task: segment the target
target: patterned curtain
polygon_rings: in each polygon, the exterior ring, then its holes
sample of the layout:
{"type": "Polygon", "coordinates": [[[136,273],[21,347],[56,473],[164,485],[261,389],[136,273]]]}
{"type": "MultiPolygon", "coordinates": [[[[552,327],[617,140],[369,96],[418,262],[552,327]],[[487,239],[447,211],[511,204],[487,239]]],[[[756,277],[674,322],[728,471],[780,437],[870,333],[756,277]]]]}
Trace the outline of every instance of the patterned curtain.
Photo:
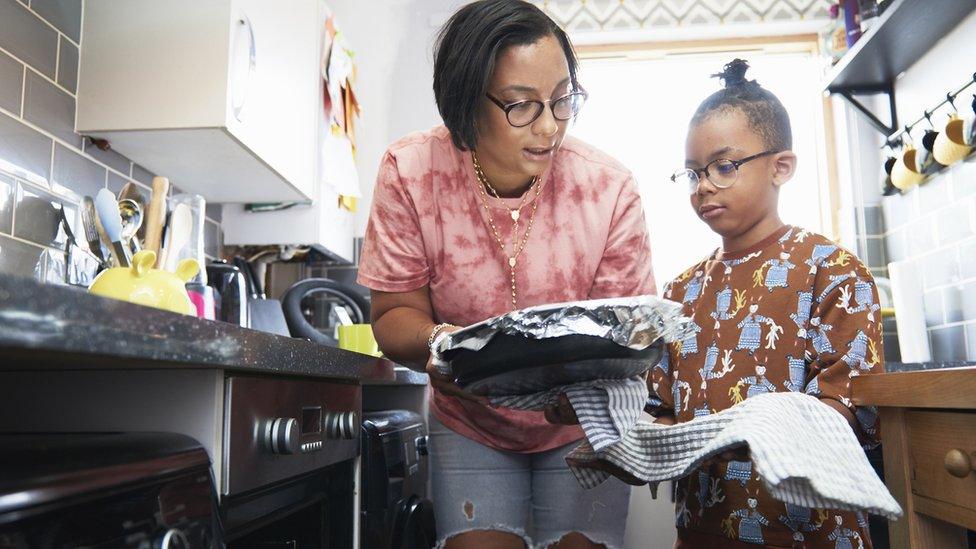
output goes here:
{"type": "Polygon", "coordinates": [[[532,0],[568,31],[575,32],[608,31],[662,28],[714,26],[728,24],[786,23],[804,21],[827,21],[831,0],[532,0]]]}

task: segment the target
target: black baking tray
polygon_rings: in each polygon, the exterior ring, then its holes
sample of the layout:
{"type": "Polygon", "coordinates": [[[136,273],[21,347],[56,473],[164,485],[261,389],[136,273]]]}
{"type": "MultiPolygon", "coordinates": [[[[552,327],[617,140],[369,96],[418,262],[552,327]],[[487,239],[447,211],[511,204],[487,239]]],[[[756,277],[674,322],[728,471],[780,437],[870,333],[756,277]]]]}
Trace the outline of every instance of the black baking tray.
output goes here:
{"type": "Polygon", "coordinates": [[[661,340],[641,351],[622,346],[602,337],[583,335],[571,335],[541,339],[498,333],[479,351],[456,349],[444,353],[444,358],[450,361],[457,383],[467,391],[483,396],[504,396],[536,393],[556,387],[596,379],[624,379],[644,373],[659,361],[665,349],[661,340]]]}

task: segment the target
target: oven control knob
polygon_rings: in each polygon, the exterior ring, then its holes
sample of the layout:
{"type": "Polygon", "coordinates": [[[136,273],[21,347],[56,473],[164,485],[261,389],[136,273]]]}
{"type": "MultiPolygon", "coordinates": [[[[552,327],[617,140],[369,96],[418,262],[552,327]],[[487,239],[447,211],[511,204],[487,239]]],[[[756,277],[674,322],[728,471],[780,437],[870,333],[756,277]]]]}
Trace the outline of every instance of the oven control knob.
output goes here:
{"type": "Polygon", "coordinates": [[[358,414],[355,412],[336,412],[328,414],[326,421],[326,430],[328,438],[337,439],[356,439],[359,435],[360,426],[358,420],[358,414]]]}
{"type": "Polygon", "coordinates": [[[191,546],[185,534],[180,529],[172,528],[168,530],[160,537],[157,545],[158,549],[190,549],[191,546]]]}
{"type": "Polygon", "coordinates": [[[277,454],[293,454],[297,452],[299,448],[299,432],[297,420],[293,418],[276,418],[268,423],[266,434],[266,442],[270,450],[277,454]]]}

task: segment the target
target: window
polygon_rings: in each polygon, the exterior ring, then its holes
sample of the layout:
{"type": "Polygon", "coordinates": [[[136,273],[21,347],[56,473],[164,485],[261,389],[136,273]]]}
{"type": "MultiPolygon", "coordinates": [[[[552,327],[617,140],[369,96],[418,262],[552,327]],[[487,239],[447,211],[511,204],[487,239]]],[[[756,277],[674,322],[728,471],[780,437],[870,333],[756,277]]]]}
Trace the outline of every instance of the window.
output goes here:
{"type": "Polygon", "coordinates": [[[755,79],[778,96],[790,113],[794,136],[794,149],[799,159],[797,173],[781,192],[780,212],[784,222],[822,232],[821,202],[825,202],[827,184],[821,167],[823,111],[821,87],[822,61],[811,53],[750,51],[662,55],[653,59],[613,58],[588,58],[584,47],[580,80],[591,96],[570,133],[612,155],[634,172],[641,192],[651,236],[654,272],[661,286],[701,259],[720,244],[720,239],[692,212],[686,189],[673,186],[668,177],[684,165],[684,144],[689,120],[700,102],[722,84],[709,75],[720,71],[724,63],[736,57],[747,59],[752,65],[747,78],[755,79]]]}

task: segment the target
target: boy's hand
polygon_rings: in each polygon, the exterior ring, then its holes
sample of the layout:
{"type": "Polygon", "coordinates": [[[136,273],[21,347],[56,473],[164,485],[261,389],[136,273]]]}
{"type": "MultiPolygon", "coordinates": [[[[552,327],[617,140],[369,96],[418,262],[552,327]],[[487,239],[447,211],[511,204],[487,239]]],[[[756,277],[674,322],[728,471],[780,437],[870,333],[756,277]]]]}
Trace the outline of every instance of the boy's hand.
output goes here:
{"type": "Polygon", "coordinates": [[[546,408],[544,412],[546,420],[550,423],[565,425],[578,425],[579,421],[574,409],[565,394],[561,393],[558,398],[557,403],[546,408]]]}
{"type": "Polygon", "coordinates": [[[674,416],[670,414],[663,414],[654,419],[653,423],[665,425],[672,426],[676,424],[676,420],[674,416]]]}
{"type": "Polygon", "coordinates": [[[860,436],[861,429],[856,417],[849,408],[837,400],[827,397],[820,397],[820,401],[833,409],[843,416],[851,426],[853,431],[860,436]]]}
{"type": "Polygon", "coordinates": [[[732,461],[748,461],[751,459],[748,447],[748,445],[725,451],[704,461],[701,467],[709,467],[732,461]]]}

